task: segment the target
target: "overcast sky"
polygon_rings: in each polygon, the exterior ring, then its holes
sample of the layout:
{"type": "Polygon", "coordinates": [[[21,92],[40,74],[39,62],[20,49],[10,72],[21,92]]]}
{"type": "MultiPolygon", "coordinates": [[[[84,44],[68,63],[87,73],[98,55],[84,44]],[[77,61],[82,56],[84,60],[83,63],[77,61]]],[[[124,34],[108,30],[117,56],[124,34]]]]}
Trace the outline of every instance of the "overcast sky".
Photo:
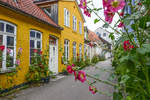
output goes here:
{"type": "MultiPolygon", "coordinates": [[[[91,17],[88,17],[84,15],[86,21],[85,26],[87,26],[90,30],[95,31],[97,28],[102,27],[104,23],[101,21],[97,22],[99,23],[94,24],[94,19],[99,18],[93,13],[92,12],[91,17]]],[[[98,8],[102,8],[103,7],[102,4],[102,0],[92,0],[95,7],[98,8]]],[[[102,19],[103,18],[104,20],[104,14],[103,10],[102,10],[98,12],[102,19]]],[[[112,26],[116,21],[117,23],[118,17],[116,14],[112,23],[112,26]]],[[[107,30],[112,31],[111,29],[107,29],[107,30]]],[[[86,0],[88,1],[90,0],[86,0]]]]}

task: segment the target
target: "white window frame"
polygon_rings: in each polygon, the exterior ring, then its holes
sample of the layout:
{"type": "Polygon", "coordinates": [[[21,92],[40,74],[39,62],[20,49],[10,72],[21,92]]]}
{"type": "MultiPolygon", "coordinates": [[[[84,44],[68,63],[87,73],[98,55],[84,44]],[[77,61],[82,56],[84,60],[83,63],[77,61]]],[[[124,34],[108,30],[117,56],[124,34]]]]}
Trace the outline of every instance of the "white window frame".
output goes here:
{"type": "Polygon", "coordinates": [[[82,55],[82,44],[79,44],[79,55],[81,61],[82,55]]]}
{"type": "Polygon", "coordinates": [[[76,42],[73,42],[73,57],[75,60],[77,55],[76,48],[76,44],[77,46],[76,42]],[[75,55],[74,53],[75,50],[75,55]]]}
{"type": "Polygon", "coordinates": [[[64,8],[64,25],[68,27],[70,27],[70,13],[68,9],[66,8],[64,8]]]}
{"type": "Polygon", "coordinates": [[[73,30],[76,31],[77,31],[77,20],[76,16],[73,16],[73,30]]]}
{"type": "Polygon", "coordinates": [[[64,52],[65,54],[64,55],[67,61],[68,59],[69,61],[69,40],[64,40],[64,52]],[[67,52],[67,50],[68,50],[68,51],[67,52]]]}
{"type": "Polygon", "coordinates": [[[2,66],[1,70],[6,70],[11,68],[15,68],[16,66],[15,67],[16,57],[16,32],[17,28],[16,25],[13,24],[5,21],[0,20],[0,23],[4,23],[4,31],[0,31],[0,35],[4,36],[3,37],[3,44],[5,47],[5,48],[2,54],[3,58],[2,62],[2,66]],[[6,62],[7,48],[7,36],[15,37],[14,38],[14,48],[13,46],[14,50],[14,62],[12,67],[8,67],[7,69],[6,62]],[[6,24],[7,24],[14,27],[14,34],[12,33],[6,32],[6,24]]]}
{"type": "MultiPolygon", "coordinates": [[[[40,50],[41,48],[41,52],[42,50],[42,32],[35,30],[30,30],[30,32],[33,31],[36,33],[35,36],[35,38],[31,37],[29,33],[30,39],[31,40],[34,40],[34,45],[35,47],[31,49],[38,49],[40,48],[38,48],[37,47],[37,42],[40,41],[41,45],[40,43],[41,47],[40,50]],[[41,38],[39,39],[36,37],[38,32],[39,34],[40,32],[41,38]]],[[[32,57],[30,54],[31,50],[30,52],[30,49],[32,48],[29,47],[29,55],[30,55],[29,58],[29,62],[31,65],[30,57],[32,57]]],[[[30,47],[30,42],[29,40],[29,45],[30,47]]]]}
{"type": "Polygon", "coordinates": [[[82,23],[83,22],[79,21],[79,33],[82,34],[82,23]]]}

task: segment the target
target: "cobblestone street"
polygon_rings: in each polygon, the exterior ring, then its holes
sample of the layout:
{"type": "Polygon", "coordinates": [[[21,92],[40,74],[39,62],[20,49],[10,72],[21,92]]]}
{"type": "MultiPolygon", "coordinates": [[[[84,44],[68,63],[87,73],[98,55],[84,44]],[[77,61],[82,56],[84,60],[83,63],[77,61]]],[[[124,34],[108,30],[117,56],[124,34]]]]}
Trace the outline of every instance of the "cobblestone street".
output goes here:
{"type": "MultiPolygon", "coordinates": [[[[39,87],[28,88],[28,89],[23,90],[16,94],[13,95],[17,96],[11,100],[112,100],[112,97],[105,96],[98,93],[97,93],[94,95],[93,96],[90,92],[87,84],[84,84],[79,81],[75,81],[74,78],[74,76],[71,75],[67,76],[66,76],[56,81],[54,81],[39,87]]],[[[108,78],[109,74],[108,72],[101,72],[93,67],[89,67],[85,69],[86,73],[94,74],[99,73],[100,73],[100,79],[102,79],[104,80],[108,78]]],[[[99,89],[104,92],[108,92],[112,93],[113,91],[113,87],[100,83],[97,82],[96,87],[99,89]]],[[[106,60],[108,61],[103,61],[96,64],[99,68],[111,68],[111,64],[110,60],[106,60]]],[[[6,100],[8,99],[4,98],[0,100],[6,100]]]]}

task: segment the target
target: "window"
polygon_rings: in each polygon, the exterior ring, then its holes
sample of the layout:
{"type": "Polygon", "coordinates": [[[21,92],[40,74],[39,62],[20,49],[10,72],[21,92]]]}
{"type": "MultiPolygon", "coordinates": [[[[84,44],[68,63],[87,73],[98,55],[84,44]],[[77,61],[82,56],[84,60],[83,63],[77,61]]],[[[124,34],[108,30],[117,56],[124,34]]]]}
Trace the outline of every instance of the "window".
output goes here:
{"type": "Polygon", "coordinates": [[[82,55],[82,44],[80,44],[79,47],[79,55],[81,61],[82,55]]]}
{"type": "Polygon", "coordinates": [[[64,54],[66,59],[69,60],[69,40],[65,40],[64,43],[64,54]]]}
{"type": "Polygon", "coordinates": [[[70,15],[69,11],[65,8],[64,9],[64,25],[69,27],[70,25],[70,15]]]}
{"type": "Polygon", "coordinates": [[[106,37],[106,33],[103,33],[103,36],[106,37]]]}
{"type": "Polygon", "coordinates": [[[16,51],[16,26],[10,23],[4,21],[0,21],[0,46],[3,46],[1,45],[5,46],[4,51],[2,52],[0,52],[0,56],[2,57],[0,60],[0,67],[2,70],[6,70],[7,68],[11,68],[15,67],[16,51]]]}
{"type": "Polygon", "coordinates": [[[73,42],[73,58],[76,59],[76,42],[73,42]]]}
{"type": "Polygon", "coordinates": [[[44,8],[44,10],[51,18],[51,7],[47,8],[44,8]]]}
{"type": "Polygon", "coordinates": [[[79,20],[79,31],[81,35],[82,33],[82,24],[79,20]]]}
{"type": "Polygon", "coordinates": [[[75,16],[73,16],[73,30],[76,31],[77,29],[77,20],[75,16]]]}
{"type": "Polygon", "coordinates": [[[38,52],[39,54],[42,49],[42,36],[41,32],[35,30],[31,30],[30,33],[30,64],[32,64],[32,59],[34,55],[34,50],[37,50],[37,54],[38,52]]]}

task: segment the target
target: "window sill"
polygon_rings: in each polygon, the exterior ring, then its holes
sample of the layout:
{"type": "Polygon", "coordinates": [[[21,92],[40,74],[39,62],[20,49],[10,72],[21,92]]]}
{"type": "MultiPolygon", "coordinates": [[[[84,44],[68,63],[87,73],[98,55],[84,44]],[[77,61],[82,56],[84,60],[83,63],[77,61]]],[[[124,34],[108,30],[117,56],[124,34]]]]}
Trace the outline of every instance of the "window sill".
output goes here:
{"type": "Polygon", "coordinates": [[[16,68],[10,68],[5,70],[1,69],[0,72],[0,74],[2,74],[14,72],[16,71],[16,68]]]}
{"type": "Polygon", "coordinates": [[[70,26],[67,26],[65,25],[63,26],[70,29],[70,26]]]}

